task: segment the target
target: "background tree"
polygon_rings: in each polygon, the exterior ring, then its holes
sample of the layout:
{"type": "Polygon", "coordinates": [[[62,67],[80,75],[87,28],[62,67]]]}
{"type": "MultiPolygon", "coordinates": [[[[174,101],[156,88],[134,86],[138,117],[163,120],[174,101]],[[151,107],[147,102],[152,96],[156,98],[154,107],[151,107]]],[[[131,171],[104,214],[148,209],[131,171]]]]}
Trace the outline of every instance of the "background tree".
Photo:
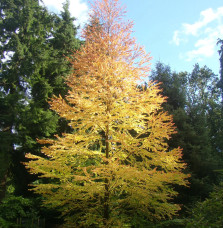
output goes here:
{"type": "MultiPolygon", "coordinates": [[[[205,106],[205,110],[207,113],[206,123],[208,123],[208,127],[210,140],[212,148],[212,155],[219,160],[216,162],[221,169],[215,170],[214,177],[212,173],[212,178],[216,179],[216,175],[222,182],[222,116],[223,111],[222,107],[222,68],[223,64],[222,53],[222,40],[219,39],[217,44],[221,45],[219,50],[220,58],[220,79],[217,78],[211,71],[206,68],[206,72],[201,81],[207,80],[210,82],[202,85],[209,85],[209,88],[205,91],[212,91],[212,93],[208,92],[213,96],[206,96],[207,105],[205,106]]],[[[217,187],[215,186],[209,197],[202,202],[197,202],[194,208],[191,209],[190,213],[190,217],[187,221],[187,227],[208,227],[206,226],[215,227],[222,227],[223,222],[221,214],[222,208],[222,183],[220,183],[217,187]]],[[[209,171],[209,177],[211,174],[209,171]]]]}
{"type": "Polygon", "coordinates": [[[75,70],[67,79],[67,83],[70,88],[68,96],[64,100],[61,96],[54,97],[50,103],[52,108],[62,117],[70,121],[70,125],[73,129],[73,133],[66,133],[53,140],[40,140],[40,144],[46,144],[42,149],[43,157],[28,154],[27,158],[34,159],[25,164],[31,173],[38,173],[40,177],[55,180],[48,183],[34,185],[34,190],[44,196],[46,206],[59,208],[66,217],[67,224],[86,226],[94,225],[107,227],[120,226],[127,224],[139,226],[143,224],[143,220],[154,220],[172,216],[179,210],[179,206],[171,203],[171,199],[177,194],[173,189],[173,185],[185,185],[187,176],[181,172],[185,165],[181,160],[181,148],[176,148],[170,151],[166,142],[175,131],[171,118],[167,113],[162,111],[161,105],[165,100],[157,86],[149,82],[147,88],[138,89],[137,83],[148,76],[150,58],[131,36],[132,23],[125,23],[122,18],[124,13],[117,0],[95,1],[90,15],[91,23],[83,32],[86,43],[76,55],[72,63],[75,70]]]}
{"type": "Polygon", "coordinates": [[[220,45],[219,53],[220,59],[219,57],[220,63],[220,79],[218,85],[221,91],[221,111],[217,113],[216,111],[215,114],[216,114],[215,123],[216,128],[218,131],[216,133],[216,140],[218,145],[218,149],[219,151],[223,151],[223,120],[222,122],[223,118],[223,40],[219,38],[217,44],[220,45]]]}
{"type": "Polygon", "coordinates": [[[213,184],[219,183],[219,174],[214,171],[218,169],[221,164],[221,160],[217,142],[216,138],[219,127],[215,122],[215,118],[220,110],[220,92],[217,86],[218,78],[209,68],[205,67],[200,68],[199,65],[195,65],[192,73],[188,75],[188,99],[187,112],[190,118],[190,122],[194,129],[196,137],[191,146],[190,159],[191,169],[193,170],[195,178],[195,194],[199,194],[201,198],[207,197],[209,192],[212,190],[213,184]]]}
{"type": "MultiPolygon", "coordinates": [[[[68,9],[68,2],[65,3],[63,11],[60,16],[48,12],[45,7],[39,5],[39,1],[35,0],[17,1],[12,0],[8,1],[1,1],[1,41],[1,76],[0,74],[1,100],[0,126],[1,162],[5,165],[1,177],[2,183],[6,183],[6,177],[10,172],[13,177],[16,186],[16,194],[24,194],[28,180],[24,168],[20,162],[24,160],[24,154],[27,152],[38,153],[39,147],[36,142],[36,138],[47,137],[52,135],[53,133],[63,131],[68,128],[64,122],[58,118],[56,114],[49,109],[48,98],[55,94],[59,94],[64,95],[67,91],[67,86],[63,83],[64,79],[71,69],[71,65],[66,58],[80,46],[80,42],[75,38],[77,29],[72,23],[75,18],[71,18],[68,9]],[[11,164],[11,168],[9,170],[9,164],[11,164]]],[[[5,184],[3,184],[3,194],[5,184]]]]}
{"type": "Polygon", "coordinates": [[[211,193],[209,197],[202,202],[198,202],[191,212],[191,216],[187,221],[187,226],[185,227],[214,227],[218,228],[222,227],[223,223],[223,218],[222,214],[223,206],[223,189],[222,184],[217,187],[215,187],[214,191],[211,193]]]}
{"type": "Polygon", "coordinates": [[[194,203],[199,199],[204,199],[212,189],[213,185],[219,183],[219,174],[214,171],[221,166],[221,160],[219,150],[220,140],[218,135],[221,117],[220,119],[220,105],[219,101],[220,95],[220,91],[218,88],[218,78],[209,68],[205,67],[200,68],[198,64],[195,65],[192,73],[185,72],[177,73],[171,71],[170,67],[158,62],[155,69],[152,72],[151,78],[159,82],[162,82],[161,87],[163,89],[162,94],[168,97],[167,102],[163,107],[166,110],[173,115],[173,120],[177,127],[178,134],[174,135],[168,142],[170,148],[174,148],[176,144],[181,146],[183,149],[183,157],[188,165],[188,172],[192,174],[190,181],[190,188],[180,189],[180,201],[185,204],[194,203]]]}
{"type": "Polygon", "coordinates": [[[220,59],[220,74],[219,87],[221,88],[222,96],[222,102],[223,100],[223,41],[222,39],[218,39],[217,45],[220,45],[220,48],[218,52],[219,52],[220,57],[219,61],[220,59]]]}

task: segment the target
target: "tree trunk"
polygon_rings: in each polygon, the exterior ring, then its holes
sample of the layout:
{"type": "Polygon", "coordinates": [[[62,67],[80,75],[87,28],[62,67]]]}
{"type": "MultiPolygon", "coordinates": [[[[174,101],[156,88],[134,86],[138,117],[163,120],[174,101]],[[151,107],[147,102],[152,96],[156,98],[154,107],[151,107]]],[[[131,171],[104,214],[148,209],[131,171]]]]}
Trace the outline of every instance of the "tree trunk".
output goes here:
{"type": "MultiPolygon", "coordinates": [[[[107,223],[109,219],[109,182],[108,178],[105,178],[105,185],[104,202],[104,225],[106,226],[107,223]]],[[[105,144],[106,142],[106,159],[110,158],[109,157],[109,140],[108,142],[109,138],[109,127],[107,124],[105,138],[106,139],[105,144]]],[[[108,164],[107,160],[106,163],[107,164],[108,164]]]]}

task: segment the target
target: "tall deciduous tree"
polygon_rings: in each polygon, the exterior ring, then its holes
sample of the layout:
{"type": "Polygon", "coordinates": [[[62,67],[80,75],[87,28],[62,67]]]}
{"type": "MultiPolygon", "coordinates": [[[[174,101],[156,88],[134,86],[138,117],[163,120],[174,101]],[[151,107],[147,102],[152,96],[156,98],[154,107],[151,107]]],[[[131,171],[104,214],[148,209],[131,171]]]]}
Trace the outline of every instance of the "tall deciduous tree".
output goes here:
{"type": "Polygon", "coordinates": [[[40,140],[39,142],[46,145],[42,148],[43,157],[27,154],[31,161],[25,164],[31,173],[40,174],[40,177],[53,179],[50,183],[46,183],[34,185],[34,190],[44,196],[46,205],[59,208],[66,217],[67,224],[86,227],[91,225],[107,227],[122,226],[126,224],[142,223],[142,219],[153,220],[172,216],[181,208],[177,205],[171,203],[171,199],[178,193],[174,191],[173,185],[185,185],[187,176],[181,172],[185,165],[181,160],[181,148],[168,149],[167,140],[175,131],[171,116],[162,111],[162,105],[165,99],[159,92],[158,86],[149,81],[147,88],[138,88],[137,83],[148,77],[150,56],[145,53],[144,49],[136,44],[135,39],[131,37],[132,24],[123,20],[124,12],[117,0],[95,1],[90,14],[90,24],[83,32],[86,43],[77,53],[72,61],[75,72],[68,77],[67,83],[70,88],[69,93],[64,100],[61,96],[52,98],[50,103],[52,108],[62,117],[70,121],[70,125],[73,129],[73,133],[66,133],[62,136],[57,136],[55,140],[40,140]]]}

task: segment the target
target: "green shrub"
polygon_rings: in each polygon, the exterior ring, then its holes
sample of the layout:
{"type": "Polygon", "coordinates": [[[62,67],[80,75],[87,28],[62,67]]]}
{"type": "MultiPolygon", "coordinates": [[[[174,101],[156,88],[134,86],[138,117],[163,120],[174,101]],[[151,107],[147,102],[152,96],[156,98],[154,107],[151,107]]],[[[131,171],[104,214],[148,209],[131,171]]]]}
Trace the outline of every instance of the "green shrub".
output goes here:
{"type": "Polygon", "coordinates": [[[38,215],[33,204],[33,202],[31,199],[23,198],[22,196],[18,196],[10,195],[4,199],[0,205],[0,227],[17,227],[17,225],[21,223],[21,219],[23,219],[23,221],[37,219],[38,215]]]}
{"type": "Polygon", "coordinates": [[[219,228],[223,227],[223,183],[218,187],[216,187],[214,191],[210,194],[210,197],[205,200],[205,201],[197,203],[196,207],[192,210],[191,214],[191,218],[188,223],[186,227],[191,227],[206,228],[210,227],[211,228],[219,228]]]}

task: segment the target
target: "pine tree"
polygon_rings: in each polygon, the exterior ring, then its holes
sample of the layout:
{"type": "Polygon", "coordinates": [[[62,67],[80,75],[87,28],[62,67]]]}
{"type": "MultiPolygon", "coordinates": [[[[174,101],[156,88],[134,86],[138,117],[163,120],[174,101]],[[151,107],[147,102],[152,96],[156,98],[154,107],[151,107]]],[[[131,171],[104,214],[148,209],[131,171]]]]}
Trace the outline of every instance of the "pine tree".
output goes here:
{"type": "Polygon", "coordinates": [[[220,70],[219,74],[220,72],[219,88],[221,89],[222,102],[223,104],[223,41],[222,39],[218,39],[217,45],[220,45],[219,53],[220,59],[219,57],[220,63],[220,70]]]}
{"type": "MultiPolygon", "coordinates": [[[[71,71],[72,67],[67,58],[79,48],[81,43],[79,39],[76,38],[77,30],[73,23],[74,19],[71,17],[68,9],[69,5],[67,1],[60,16],[55,15],[51,15],[47,12],[49,23],[48,22],[49,31],[45,31],[45,39],[42,40],[41,46],[36,49],[40,54],[39,59],[34,59],[37,55],[36,52],[30,54],[35,61],[37,66],[30,79],[30,92],[31,98],[29,101],[29,105],[23,113],[21,120],[20,132],[23,152],[36,151],[38,147],[36,143],[36,138],[52,136],[52,134],[57,132],[59,134],[64,131],[69,129],[62,119],[59,119],[57,115],[49,109],[48,99],[55,95],[60,95],[64,96],[67,92],[68,88],[64,81],[66,77],[71,71]]],[[[42,30],[44,25],[45,26],[43,18],[40,24],[42,30]]],[[[38,42],[41,42],[40,38],[38,42]]]]}
{"type": "Polygon", "coordinates": [[[4,163],[5,168],[0,175],[0,179],[5,183],[5,178],[10,166],[10,171],[17,186],[16,193],[23,195],[28,181],[26,176],[24,166],[20,163],[25,160],[24,155],[26,152],[38,153],[40,147],[36,142],[36,138],[47,137],[65,130],[69,129],[64,121],[58,118],[57,114],[49,109],[48,99],[54,94],[66,94],[68,87],[63,83],[66,75],[70,73],[71,65],[65,56],[68,56],[76,50],[80,45],[79,40],[75,37],[77,29],[72,23],[75,18],[71,18],[68,9],[68,2],[64,6],[64,10],[60,16],[54,14],[50,14],[45,7],[40,6],[37,0],[16,1],[12,0],[8,1],[3,0],[1,3],[1,36],[0,40],[1,44],[1,68],[0,85],[1,89],[0,100],[1,104],[0,119],[1,128],[0,135],[1,152],[0,163],[4,163]]]}
{"type": "Polygon", "coordinates": [[[222,122],[223,118],[223,39],[218,39],[218,40],[217,44],[220,45],[219,52],[218,50],[219,54],[220,58],[219,57],[220,65],[220,79],[218,83],[218,87],[220,88],[221,92],[221,111],[219,114],[219,111],[215,112],[216,117],[215,120],[215,128],[217,132],[216,132],[218,144],[219,151],[223,152],[223,120],[222,122]]]}
{"type": "Polygon", "coordinates": [[[186,185],[187,176],[181,172],[185,165],[181,160],[181,148],[176,148],[172,150],[168,149],[167,141],[175,131],[171,116],[162,111],[162,105],[165,100],[160,94],[160,89],[153,82],[148,82],[147,88],[143,87],[139,90],[138,83],[148,77],[150,56],[145,53],[144,49],[136,44],[135,39],[131,37],[132,23],[123,21],[124,11],[116,0],[95,1],[90,14],[90,25],[82,32],[86,43],[70,62],[75,70],[66,80],[70,90],[65,100],[60,96],[53,98],[50,103],[52,109],[68,121],[74,132],[56,136],[56,140],[48,139],[38,141],[44,145],[42,149],[43,157],[27,154],[27,158],[32,159],[25,165],[32,173],[39,174],[41,178],[46,178],[51,181],[34,185],[34,191],[43,195],[47,206],[58,208],[66,218],[67,225],[106,227],[121,227],[125,224],[143,225],[143,220],[151,220],[162,219],[173,215],[181,208],[177,205],[171,203],[171,199],[178,193],[174,191],[173,185],[186,185]]]}
{"type": "MultiPolygon", "coordinates": [[[[35,46],[32,39],[32,30],[31,26],[34,21],[34,8],[36,5],[36,1],[3,1],[1,3],[0,15],[1,17],[0,38],[1,46],[0,50],[1,56],[1,73],[0,77],[1,95],[0,129],[1,127],[0,135],[1,157],[7,157],[10,162],[5,170],[3,175],[5,178],[0,177],[2,182],[5,183],[10,163],[13,157],[17,155],[15,146],[19,144],[19,139],[17,129],[20,114],[25,106],[26,100],[26,94],[28,87],[29,76],[33,69],[33,64],[29,60],[30,52],[29,48],[30,44],[35,46]]],[[[4,164],[4,160],[0,162],[4,164]]]]}

